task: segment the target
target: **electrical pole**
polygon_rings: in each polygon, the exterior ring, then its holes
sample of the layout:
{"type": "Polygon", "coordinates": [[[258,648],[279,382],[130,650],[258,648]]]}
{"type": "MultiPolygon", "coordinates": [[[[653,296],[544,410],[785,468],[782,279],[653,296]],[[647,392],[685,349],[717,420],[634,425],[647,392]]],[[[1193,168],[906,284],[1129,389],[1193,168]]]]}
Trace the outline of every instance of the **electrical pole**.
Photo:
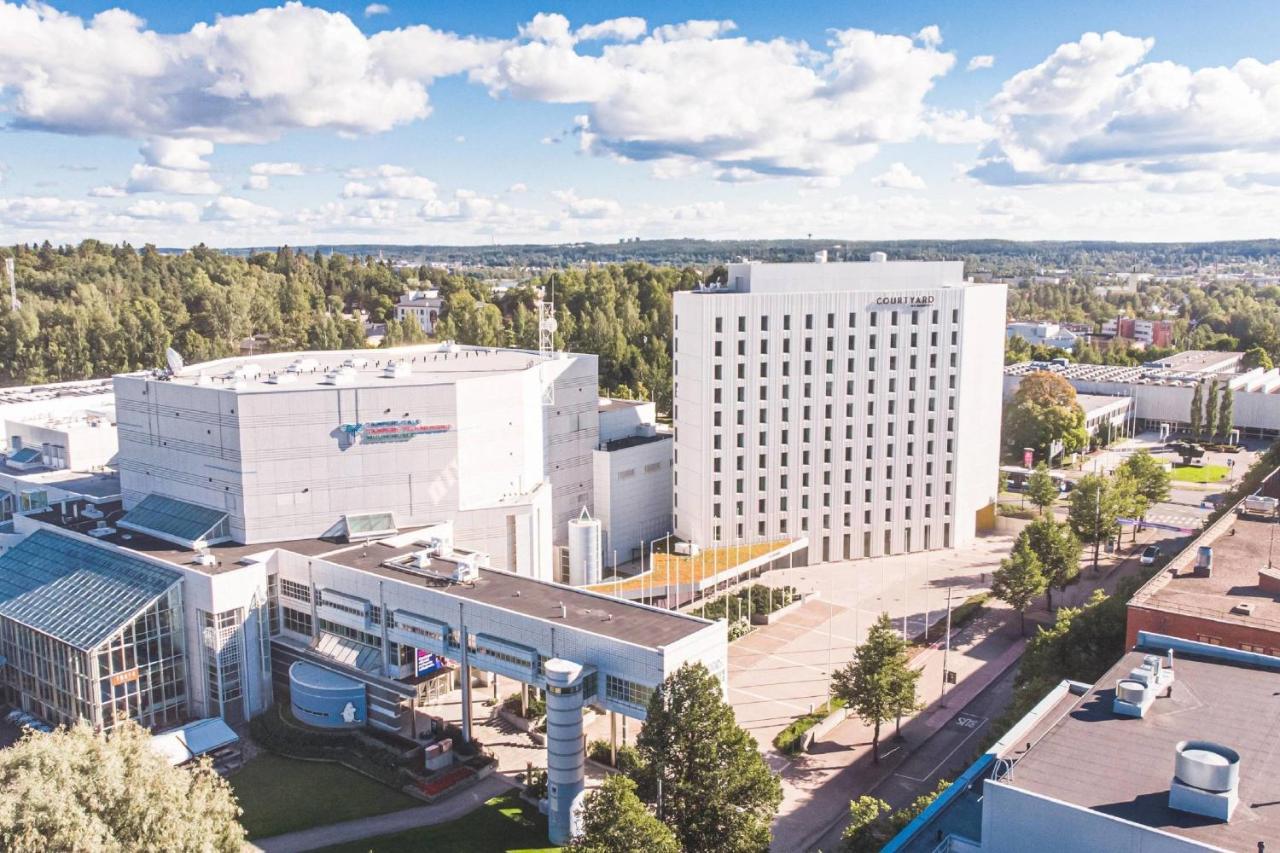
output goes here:
{"type": "Polygon", "coordinates": [[[950,642],[951,620],[951,596],[952,588],[949,584],[948,589],[946,623],[945,641],[943,663],[943,677],[940,702],[940,707],[946,707],[946,689],[948,681],[948,665],[950,642]]]}

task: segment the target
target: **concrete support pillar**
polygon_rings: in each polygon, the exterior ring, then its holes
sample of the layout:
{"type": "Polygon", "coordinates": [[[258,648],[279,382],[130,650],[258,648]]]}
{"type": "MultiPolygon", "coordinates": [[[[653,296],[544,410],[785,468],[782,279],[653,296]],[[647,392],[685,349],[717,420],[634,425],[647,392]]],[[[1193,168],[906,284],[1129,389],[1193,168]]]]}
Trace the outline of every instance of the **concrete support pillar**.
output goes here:
{"type": "Polygon", "coordinates": [[[611,764],[616,767],[617,765],[618,732],[617,727],[617,712],[611,710],[609,713],[610,717],[610,750],[611,764]]]}
{"type": "Polygon", "coordinates": [[[460,676],[462,695],[462,738],[465,743],[470,743],[472,738],[471,731],[472,710],[471,677],[468,650],[468,631],[464,625],[461,630],[460,676]]]}
{"type": "Polygon", "coordinates": [[[585,761],[583,724],[582,665],[561,659],[549,659],[544,664],[546,683],[547,725],[547,783],[549,839],[554,845],[566,845],[572,840],[574,829],[573,812],[578,806],[584,789],[585,761]]]}

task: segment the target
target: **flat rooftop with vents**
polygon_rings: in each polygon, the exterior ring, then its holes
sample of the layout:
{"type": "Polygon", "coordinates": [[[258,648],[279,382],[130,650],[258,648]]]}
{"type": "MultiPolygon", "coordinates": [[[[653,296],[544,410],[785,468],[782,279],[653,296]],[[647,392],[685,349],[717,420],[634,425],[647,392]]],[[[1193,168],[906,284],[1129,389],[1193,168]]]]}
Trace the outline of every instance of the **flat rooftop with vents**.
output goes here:
{"type": "Polygon", "coordinates": [[[1276,842],[1280,835],[1280,659],[1145,633],[1140,647],[1125,654],[1093,687],[1064,681],[885,848],[886,853],[930,853],[937,850],[961,850],[982,853],[1133,851],[1260,850],[1259,842],[1276,842]],[[1138,673],[1163,672],[1150,689],[1141,717],[1118,709],[1118,690],[1138,673]],[[1216,808],[1228,817],[1211,816],[1216,808]]]}

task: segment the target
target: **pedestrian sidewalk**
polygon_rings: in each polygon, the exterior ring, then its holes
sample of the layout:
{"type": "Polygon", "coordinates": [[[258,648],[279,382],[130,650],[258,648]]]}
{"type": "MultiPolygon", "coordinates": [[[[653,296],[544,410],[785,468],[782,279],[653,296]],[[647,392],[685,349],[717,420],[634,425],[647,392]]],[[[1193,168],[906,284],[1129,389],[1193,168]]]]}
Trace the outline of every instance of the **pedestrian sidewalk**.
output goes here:
{"type": "Polygon", "coordinates": [[[943,683],[943,649],[939,644],[917,655],[911,663],[922,672],[918,695],[927,706],[915,716],[902,722],[903,742],[894,742],[894,721],[881,725],[881,763],[872,763],[872,728],[852,716],[811,748],[811,752],[791,760],[770,750],[770,764],[781,771],[784,798],[773,827],[773,850],[804,851],[847,817],[849,801],[868,791],[896,770],[912,748],[946,725],[962,707],[1018,661],[1027,640],[1019,634],[1017,613],[993,599],[981,616],[954,635],[946,666],[957,673],[957,684],[948,686],[944,705],[940,696],[943,683]]]}
{"type": "Polygon", "coordinates": [[[246,843],[244,850],[266,853],[299,853],[319,848],[448,822],[463,816],[511,788],[513,784],[501,775],[492,775],[472,787],[439,803],[307,829],[246,843]]]}

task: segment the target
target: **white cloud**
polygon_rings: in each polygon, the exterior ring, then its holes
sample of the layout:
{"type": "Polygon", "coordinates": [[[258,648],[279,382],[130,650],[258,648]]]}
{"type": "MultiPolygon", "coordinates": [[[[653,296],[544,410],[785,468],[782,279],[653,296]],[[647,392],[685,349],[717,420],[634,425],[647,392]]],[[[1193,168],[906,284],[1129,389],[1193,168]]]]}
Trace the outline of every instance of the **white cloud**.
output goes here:
{"type": "Polygon", "coordinates": [[[130,204],[125,210],[125,214],[134,219],[159,221],[164,222],[193,223],[199,219],[199,210],[195,204],[188,202],[167,202],[150,199],[143,199],[130,204]]]}
{"type": "Polygon", "coordinates": [[[507,192],[513,194],[523,193],[527,192],[527,185],[522,182],[517,182],[508,187],[507,192]]]}
{"type": "Polygon", "coordinates": [[[346,15],[293,3],[245,14],[220,16],[211,23],[198,23],[186,32],[169,34],[147,29],[140,17],[115,8],[86,20],[40,3],[21,5],[0,1],[0,30],[7,38],[0,58],[0,87],[8,89],[13,126],[79,134],[110,134],[135,138],[201,139],[214,142],[263,141],[297,128],[316,128],[348,133],[376,133],[426,116],[430,110],[427,88],[435,78],[473,68],[502,47],[500,41],[462,37],[420,26],[365,35],[346,15]]]}
{"type": "Polygon", "coordinates": [[[38,226],[63,224],[73,222],[89,215],[94,210],[93,206],[86,202],[52,197],[42,197],[23,196],[10,198],[0,198],[0,222],[15,226],[30,225],[38,226]]]}
{"type": "Polygon", "coordinates": [[[728,21],[694,21],[655,28],[649,36],[631,43],[607,44],[596,53],[575,51],[575,36],[564,16],[540,15],[521,29],[521,40],[504,48],[495,61],[470,72],[492,95],[547,102],[585,104],[588,113],[575,130],[585,151],[638,161],[680,160],[709,164],[730,177],[747,171],[760,175],[842,175],[874,156],[881,143],[911,140],[928,130],[923,101],[935,81],[954,65],[954,55],[939,50],[940,31],[927,26],[914,38],[856,30],[833,31],[824,51],[814,50],[802,42],[777,39],[766,41],[726,36],[734,27],[728,21]]]}
{"type": "Polygon", "coordinates": [[[356,181],[350,182],[345,185],[342,192],[343,198],[364,198],[403,199],[423,201],[430,201],[438,198],[437,185],[428,178],[416,175],[400,173],[376,178],[370,182],[356,181]]]}
{"type": "Polygon", "coordinates": [[[295,162],[259,162],[251,165],[250,170],[251,175],[272,176],[301,176],[306,174],[306,169],[302,164],[295,162]]]}
{"type": "Polygon", "coordinates": [[[92,188],[89,192],[89,196],[97,198],[119,198],[128,195],[122,187],[110,185],[103,185],[92,188]]]}
{"type": "Polygon", "coordinates": [[[388,5],[381,3],[371,3],[365,7],[364,14],[365,18],[381,15],[389,14],[391,10],[388,5]]]}
{"type": "Polygon", "coordinates": [[[146,164],[135,164],[132,168],[123,190],[130,194],[137,193],[156,192],[182,194],[213,194],[219,192],[222,187],[205,172],[167,168],[146,164]]]}
{"type": "Polygon", "coordinates": [[[552,192],[553,197],[563,205],[566,215],[574,219],[602,219],[616,217],[622,213],[621,205],[616,200],[601,198],[579,197],[573,189],[552,192]]]}
{"type": "Polygon", "coordinates": [[[247,190],[264,191],[270,189],[270,178],[266,175],[251,174],[242,187],[247,190]]]}
{"type": "Polygon", "coordinates": [[[343,177],[356,180],[364,180],[377,177],[393,177],[413,174],[411,170],[405,167],[388,164],[384,164],[374,167],[353,167],[343,172],[343,177]]]}
{"type": "Polygon", "coordinates": [[[210,165],[205,158],[213,153],[213,144],[207,140],[174,138],[153,138],[142,145],[140,151],[148,165],[169,169],[180,170],[206,171],[210,169],[210,165]]]}
{"type": "Polygon", "coordinates": [[[245,199],[231,196],[220,196],[204,206],[201,218],[204,222],[272,223],[280,218],[280,212],[274,209],[245,199]]]}
{"type": "Polygon", "coordinates": [[[466,135],[456,135],[454,138],[455,143],[461,144],[466,142],[466,135]]]}
{"type": "Polygon", "coordinates": [[[644,35],[647,30],[647,23],[644,18],[636,17],[620,17],[593,24],[585,25],[577,29],[574,34],[577,41],[601,40],[632,41],[644,35]]]}
{"type": "Polygon", "coordinates": [[[908,190],[922,190],[926,188],[924,180],[914,173],[902,162],[893,162],[886,171],[872,179],[872,184],[878,187],[908,190]]]}
{"type": "Polygon", "coordinates": [[[1265,173],[1280,170],[1280,159],[1273,154],[1280,146],[1280,61],[1268,64],[1246,57],[1230,67],[1189,68],[1169,61],[1145,62],[1154,40],[1110,33],[1086,33],[1079,41],[1063,44],[1041,63],[1010,78],[988,105],[998,135],[969,174],[982,181],[998,185],[1124,182],[1157,188],[1172,175],[1203,172],[1221,175],[1232,174],[1246,158],[1265,173]]]}
{"type": "Polygon", "coordinates": [[[996,58],[992,55],[976,55],[971,57],[966,66],[966,71],[972,71],[993,68],[996,58]]]}

